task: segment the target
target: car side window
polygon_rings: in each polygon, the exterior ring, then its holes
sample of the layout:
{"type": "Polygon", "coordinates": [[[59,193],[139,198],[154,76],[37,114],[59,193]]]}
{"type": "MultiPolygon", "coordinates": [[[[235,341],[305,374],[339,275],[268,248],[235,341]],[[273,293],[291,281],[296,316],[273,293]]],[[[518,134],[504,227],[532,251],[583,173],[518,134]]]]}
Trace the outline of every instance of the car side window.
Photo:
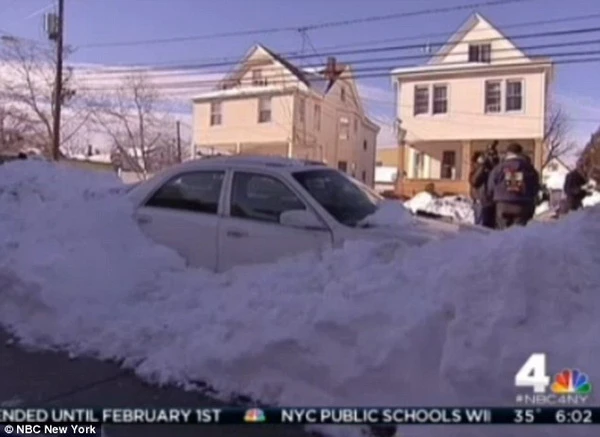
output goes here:
{"type": "Polygon", "coordinates": [[[181,174],[171,179],[155,192],[153,196],[146,202],[145,206],[178,210],[198,212],[212,214],[217,214],[220,196],[225,173],[224,171],[198,171],[181,174]]]}
{"type": "Polygon", "coordinates": [[[278,223],[282,212],[293,210],[305,210],[306,206],[293,192],[280,181],[273,177],[256,173],[236,172],[233,177],[230,214],[233,217],[278,223]]]}

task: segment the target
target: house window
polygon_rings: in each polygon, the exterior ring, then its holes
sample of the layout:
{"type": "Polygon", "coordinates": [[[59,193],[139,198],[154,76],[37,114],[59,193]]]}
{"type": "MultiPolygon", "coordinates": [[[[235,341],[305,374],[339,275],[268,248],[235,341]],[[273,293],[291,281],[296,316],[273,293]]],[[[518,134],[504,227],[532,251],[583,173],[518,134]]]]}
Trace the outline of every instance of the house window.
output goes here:
{"type": "Polygon", "coordinates": [[[305,122],[306,101],[302,96],[299,100],[299,121],[303,123],[305,122]]]}
{"type": "Polygon", "coordinates": [[[358,127],[358,120],[355,118],[354,117],[353,124],[354,125],[353,128],[355,133],[357,133],[358,127]]]}
{"type": "Polygon", "coordinates": [[[506,111],[519,111],[523,109],[523,82],[520,80],[506,80],[506,111]]]}
{"type": "Polygon", "coordinates": [[[340,97],[342,102],[345,102],[346,100],[346,95],[345,88],[342,87],[340,93],[340,97]]]}
{"type": "Polygon", "coordinates": [[[366,171],[363,170],[361,174],[361,178],[363,182],[366,182],[366,171]]]}
{"type": "Polygon", "coordinates": [[[443,114],[447,113],[448,108],[447,91],[447,85],[433,85],[433,105],[432,110],[433,114],[443,114]]]}
{"type": "Polygon", "coordinates": [[[363,140],[363,150],[365,150],[366,151],[368,147],[368,145],[367,140],[363,140]]]}
{"type": "Polygon", "coordinates": [[[314,110],[314,121],[313,119],[315,130],[320,132],[321,128],[321,109],[320,105],[316,104],[315,103],[314,110]]]}
{"type": "Polygon", "coordinates": [[[376,161],[376,167],[381,167],[383,166],[383,162],[381,161],[376,161]]]}
{"type": "Polygon", "coordinates": [[[501,111],[501,81],[485,81],[485,113],[497,113],[501,111]]]}
{"type": "Polygon", "coordinates": [[[258,123],[263,123],[270,122],[272,114],[271,113],[271,97],[260,97],[258,101],[258,112],[259,110],[258,119],[258,123]]]}
{"type": "Polygon", "coordinates": [[[347,172],[348,168],[347,161],[338,161],[338,168],[340,171],[347,172]]]}
{"type": "Polygon", "coordinates": [[[210,107],[210,124],[211,126],[220,125],[222,124],[222,103],[220,102],[211,102],[210,107]]]}
{"type": "Polygon", "coordinates": [[[469,52],[468,57],[469,62],[490,63],[491,61],[491,44],[473,44],[469,45],[469,52]]]}
{"type": "Polygon", "coordinates": [[[456,151],[443,151],[442,157],[441,172],[441,179],[455,179],[456,173],[456,151]]]}
{"type": "Polygon", "coordinates": [[[348,140],[349,138],[350,128],[349,121],[346,117],[341,117],[340,120],[339,135],[339,139],[342,140],[348,140]]]}
{"type": "Polygon", "coordinates": [[[263,78],[262,74],[262,70],[258,69],[256,69],[252,71],[252,85],[255,86],[263,86],[267,85],[267,80],[263,78]]]}
{"type": "Polygon", "coordinates": [[[425,86],[415,86],[414,95],[414,115],[425,114],[429,113],[429,87],[425,86]]]}
{"type": "Polygon", "coordinates": [[[413,156],[414,156],[413,161],[413,177],[416,178],[421,178],[423,174],[424,164],[424,153],[422,152],[415,152],[413,156]]]}

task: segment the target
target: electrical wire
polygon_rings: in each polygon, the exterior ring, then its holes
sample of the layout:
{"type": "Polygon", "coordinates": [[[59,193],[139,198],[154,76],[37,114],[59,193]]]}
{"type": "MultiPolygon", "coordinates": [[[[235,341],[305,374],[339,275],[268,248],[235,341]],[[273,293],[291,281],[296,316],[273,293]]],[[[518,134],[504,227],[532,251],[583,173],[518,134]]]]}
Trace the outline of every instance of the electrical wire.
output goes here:
{"type": "MultiPolygon", "coordinates": [[[[121,74],[129,72],[156,72],[176,70],[179,72],[190,69],[194,70],[209,69],[219,67],[233,67],[240,64],[239,58],[236,62],[228,61],[207,63],[183,64],[166,68],[157,68],[150,66],[146,67],[126,68],[104,68],[80,70],[82,74],[92,74],[96,75],[105,74],[121,74]]],[[[308,53],[299,54],[285,59],[300,59],[320,57],[329,57],[333,56],[337,57],[346,55],[369,54],[411,50],[424,48],[422,43],[420,44],[396,45],[376,48],[362,49],[357,49],[335,52],[322,52],[317,55],[308,53]]],[[[554,31],[528,33],[514,36],[510,39],[524,39],[548,37],[561,37],[581,35],[600,32],[600,27],[591,27],[554,31]]],[[[501,36],[499,37],[486,39],[485,42],[490,43],[494,41],[506,41],[505,37],[501,36]]],[[[425,54],[420,57],[431,57],[435,59],[436,55],[425,54]]],[[[433,43],[435,45],[445,45],[448,41],[433,43]]]]}
{"type": "MultiPolygon", "coordinates": [[[[407,65],[392,64],[394,65],[380,65],[353,69],[349,71],[343,72],[338,76],[338,80],[363,78],[366,77],[392,77],[392,69],[415,67],[411,64],[407,65]]],[[[550,59],[534,60],[527,62],[523,62],[523,56],[509,56],[502,58],[502,62],[515,61],[517,62],[504,64],[481,64],[469,69],[470,72],[475,72],[494,67],[498,68],[502,67],[509,68],[517,66],[527,67],[538,66],[542,66],[550,64],[564,64],[565,60],[561,61],[555,61],[550,59]]],[[[190,87],[190,86],[201,87],[216,86],[222,84],[223,79],[211,79],[207,80],[199,79],[194,80],[173,82],[151,82],[152,86],[158,89],[166,87],[190,87]]],[[[541,55],[548,58],[561,58],[569,56],[585,56],[600,55],[600,50],[584,50],[577,51],[550,53],[541,55]]],[[[299,79],[294,76],[288,78],[272,80],[268,82],[268,86],[281,85],[294,85],[298,83],[299,79]]],[[[82,87],[81,89],[95,90],[110,89],[118,88],[113,85],[108,85],[104,87],[99,86],[82,87]]],[[[443,66],[465,66],[466,62],[447,62],[443,66]]],[[[239,85],[252,85],[252,78],[239,80],[239,85]]],[[[425,70],[415,71],[415,74],[435,71],[435,65],[429,70],[425,70]]],[[[575,60],[566,60],[570,62],[575,60]]],[[[84,78],[81,82],[85,82],[84,78]]]]}
{"type": "Polygon", "coordinates": [[[87,49],[113,47],[119,47],[176,43],[192,41],[221,39],[231,37],[288,32],[296,32],[301,29],[310,30],[316,30],[337,27],[342,27],[366,23],[385,21],[389,20],[442,13],[446,13],[471,9],[477,9],[485,7],[504,6],[512,4],[530,2],[538,0],[493,0],[489,1],[473,3],[461,5],[422,9],[421,10],[382,15],[377,15],[345,20],[323,22],[319,22],[306,25],[253,29],[239,31],[198,35],[138,40],[106,42],[104,43],[92,43],[77,45],[81,49],[87,49]]]}
{"type": "MultiPolygon", "coordinates": [[[[340,44],[320,47],[316,47],[314,51],[319,52],[325,50],[338,50],[342,48],[371,46],[381,44],[402,41],[412,41],[430,38],[447,38],[449,34],[455,35],[459,38],[468,34],[475,34],[483,32],[489,32],[488,28],[476,29],[457,31],[455,29],[444,32],[422,34],[413,36],[389,38],[374,40],[340,44]]],[[[152,67],[155,68],[182,65],[188,65],[198,62],[225,62],[230,61],[234,63],[239,62],[241,56],[220,56],[218,57],[205,57],[201,59],[157,62],[133,65],[131,63],[123,64],[112,64],[111,68],[125,68],[136,69],[152,67]]],[[[539,26],[588,20],[600,18],[600,13],[596,14],[578,15],[564,17],[557,19],[528,21],[501,25],[497,26],[502,29],[525,27],[529,28],[539,26]]],[[[295,51],[284,51],[278,52],[279,55],[288,58],[302,54],[301,51],[293,50],[295,51]]],[[[431,43],[424,41],[423,45],[431,43]]]]}

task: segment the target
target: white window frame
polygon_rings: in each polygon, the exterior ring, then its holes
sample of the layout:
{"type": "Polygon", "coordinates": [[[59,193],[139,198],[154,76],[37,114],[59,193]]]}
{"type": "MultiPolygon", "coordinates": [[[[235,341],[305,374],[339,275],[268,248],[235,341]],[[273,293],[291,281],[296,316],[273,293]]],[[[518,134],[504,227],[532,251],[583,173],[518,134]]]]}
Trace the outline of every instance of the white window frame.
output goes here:
{"type": "Polygon", "coordinates": [[[469,44],[467,59],[469,63],[479,63],[490,64],[492,61],[492,44],[489,42],[475,42],[469,44]],[[482,55],[483,51],[480,49],[485,46],[489,46],[489,60],[482,60],[483,56],[482,55]],[[476,60],[470,60],[471,47],[478,47],[478,55],[476,60]]]}
{"type": "Polygon", "coordinates": [[[268,82],[267,83],[267,79],[263,77],[262,73],[262,69],[258,68],[254,68],[256,69],[252,69],[251,76],[252,74],[252,86],[266,86],[268,82]]]}
{"type": "Polygon", "coordinates": [[[317,103],[315,103],[314,110],[314,124],[316,132],[321,130],[321,106],[317,103]]]}
{"type": "Polygon", "coordinates": [[[413,152],[413,161],[412,165],[413,179],[425,179],[425,156],[424,152],[415,149],[413,152]]]}
{"type": "Polygon", "coordinates": [[[298,114],[299,120],[301,123],[305,123],[306,119],[306,101],[305,97],[299,97],[298,106],[298,114]]]}
{"type": "Polygon", "coordinates": [[[431,91],[431,112],[433,116],[447,115],[449,112],[449,85],[446,83],[433,83],[431,91]],[[436,105],[435,92],[436,88],[445,88],[445,112],[435,112],[435,103],[436,105]]]}
{"type": "Polygon", "coordinates": [[[214,102],[210,102],[210,121],[209,119],[210,126],[217,126],[222,125],[222,109],[223,111],[222,105],[222,101],[212,101],[214,102]]]}
{"type": "Polygon", "coordinates": [[[515,77],[487,79],[484,82],[484,102],[483,104],[484,114],[491,115],[514,114],[524,113],[526,106],[526,87],[525,78],[519,76],[515,77]],[[507,106],[508,92],[508,82],[521,82],[521,109],[510,110],[507,106]],[[489,111],[487,104],[487,84],[491,82],[500,84],[500,96],[499,111],[489,111]]]}
{"type": "Polygon", "coordinates": [[[272,96],[262,96],[258,98],[258,123],[262,124],[263,123],[268,123],[272,121],[272,96]],[[268,114],[268,116],[265,115],[268,114]]]}
{"type": "Polygon", "coordinates": [[[350,139],[350,122],[348,118],[343,116],[339,118],[339,133],[338,138],[345,141],[350,139]],[[346,135],[343,135],[345,131],[346,135]]]}
{"type": "Polygon", "coordinates": [[[504,81],[505,83],[505,88],[504,99],[503,99],[505,107],[505,112],[510,113],[520,113],[524,112],[525,108],[525,82],[523,78],[508,78],[504,81]],[[508,96],[509,83],[520,83],[521,87],[520,100],[520,109],[508,109],[508,104],[509,94],[508,96]]]}
{"type": "Polygon", "coordinates": [[[488,79],[484,81],[484,114],[501,114],[503,110],[503,98],[504,94],[503,89],[503,79],[488,79]],[[492,84],[490,83],[495,83],[499,85],[499,95],[498,110],[490,110],[488,106],[488,84],[492,84]]]}
{"type": "Polygon", "coordinates": [[[431,89],[430,85],[415,85],[413,93],[413,116],[419,116],[426,115],[430,114],[431,98],[431,89]],[[427,93],[426,98],[426,106],[425,110],[421,112],[417,112],[417,91],[424,91],[427,93]]]}

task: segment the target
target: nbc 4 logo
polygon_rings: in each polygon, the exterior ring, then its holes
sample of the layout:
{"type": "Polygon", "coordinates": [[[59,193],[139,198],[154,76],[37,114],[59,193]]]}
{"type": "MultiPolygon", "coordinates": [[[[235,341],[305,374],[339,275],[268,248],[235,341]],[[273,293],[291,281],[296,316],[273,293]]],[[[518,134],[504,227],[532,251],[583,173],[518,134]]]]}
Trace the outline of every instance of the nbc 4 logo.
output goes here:
{"type": "Polygon", "coordinates": [[[552,383],[546,369],[546,354],[542,353],[533,353],[522,366],[515,376],[515,386],[522,388],[526,387],[533,389],[533,394],[520,394],[516,396],[517,403],[534,404],[538,405],[545,404],[560,404],[579,405],[584,403],[588,400],[592,390],[592,385],[588,375],[578,369],[564,369],[554,375],[552,383]],[[551,394],[546,393],[549,386],[551,394]]]}

